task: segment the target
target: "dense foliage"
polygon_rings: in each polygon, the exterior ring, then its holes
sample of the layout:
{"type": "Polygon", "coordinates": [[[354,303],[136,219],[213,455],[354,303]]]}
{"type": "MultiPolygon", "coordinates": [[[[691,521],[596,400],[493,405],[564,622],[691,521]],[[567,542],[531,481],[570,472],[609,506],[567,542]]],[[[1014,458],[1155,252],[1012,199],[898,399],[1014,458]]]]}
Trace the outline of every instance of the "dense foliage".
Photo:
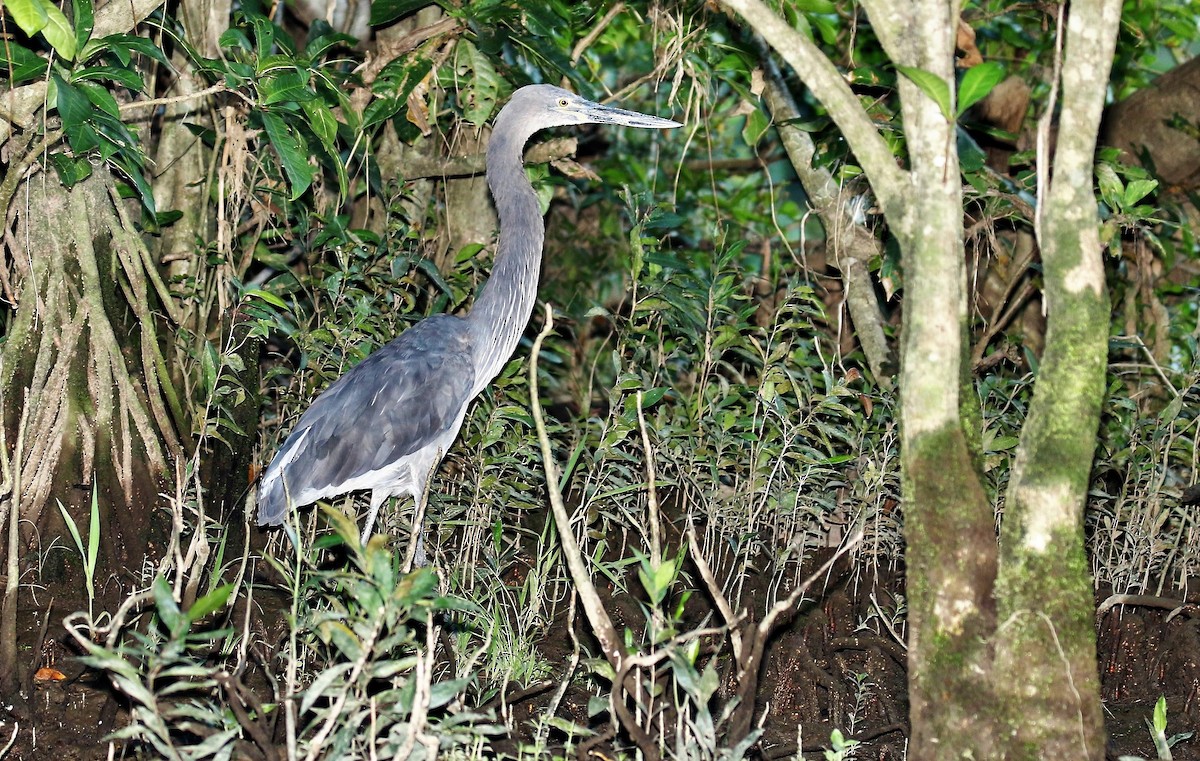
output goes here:
{"type": "MultiPolygon", "coordinates": [[[[41,85],[47,107],[37,122],[11,129],[0,202],[11,225],[26,170],[70,190],[108,173],[157,280],[140,292],[120,270],[114,312],[154,314],[163,415],[178,441],[155,522],[170,538],[139,574],[101,568],[134,596],[67,619],[88,665],[107,675],[126,701],[130,720],[114,737],[142,755],[175,758],[287,757],[338,758],[473,756],[543,757],[604,742],[647,757],[739,758],[764,739],[754,714],[757,683],[740,659],[797,609],[819,563],[846,552],[851,586],[879,586],[879,601],[854,626],[895,648],[904,644],[903,545],[894,396],[856,344],[834,258],[760,97],[765,53],[750,33],[706,4],[692,3],[375,3],[371,42],[249,2],[237,5],[211,51],[163,7],[141,24],[99,36],[91,0],[74,0],[67,14],[44,0],[9,3],[0,74],[11,92],[41,85]],[[548,213],[542,297],[555,313],[531,386],[529,346],[545,320],[539,309],[516,356],[474,406],[430,493],[437,568],[404,573],[408,511],[396,508],[365,548],[347,517],[356,500],[306,511],[295,543],[243,530],[246,462],[264,463],[319,390],[423,316],[464,310],[488,272],[490,238],[460,239],[459,211],[487,203],[473,146],[512,91],[526,82],[565,82],[589,98],[615,93],[621,105],[686,121],[676,135],[603,128],[527,167],[548,213]],[[576,586],[547,513],[548,491],[565,496],[575,533],[636,666],[621,675],[575,632],[576,586]],[[188,179],[205,211],[161,204],[155,150],[172,120],[193,136],[205,173],[188,179]],[[536,447],[533,395],[545,406],[557,481],[536,447]],[[526,722],[509,708],[510,695],[552,692],[550,704],[526,722]],[[187,113],[164,111],[184,71],[187,113]],[[167,257],[166,241],[186,229],[185,258],[167,257]],[[744,630],[713,615],[722,604],[746,618],[744,630]],[[570,686],[592,697],[568,711],[570,686]]],[[[1175,597],[1200,570],[1200,535],[1182,493],[1196,480],[1199,368],[1193,199],[1106,151],[1097,170],[1113,304],[1110,380],[1087,520],[1098,592],[1175,597]]],[[[963,10],[973,36],[959,51],[987,62],[960,76],[957,113],[973,286],[972,355],[984,468],[998,518],[1043,339],[1039,265],[1028,248],[1037,178],[1030,126],[1048,103],[1044,72],[1055,56],[1053,15],[1044,8],[981,2],[963,10]]],[[[949,93],[889,64],[854,3],[786,2],[782,11],[832,55],[903,164],[906,144],[895,91],[901,75],[949,103],[949,93]]],[[[1140,90],[1196,46],[1196,5],[1129,1],[1111,89],[1116,98],[1140,90]]],[[[819,104],[796,89],[804,130],[868,229],[880,224],[854,158],[819,104]]],[[[838,663],[835,708],[814,731],[844,758],[872,690],[863,659],[838,663]]],[[[895,345],[906,288],[897,250],[882,233],[879,255],[869,263],[885,335],[895,345]]],[[[27,271],[12,240],[6,244],[5,295],[27,271]]],[[[18,400],[3,398],[9,435],[23,424],[18,400]]],[[[77,544],[90,576],[98,550],[77,544]]],[[[5,312],[5,340],[21,322],[5,312]]]]}

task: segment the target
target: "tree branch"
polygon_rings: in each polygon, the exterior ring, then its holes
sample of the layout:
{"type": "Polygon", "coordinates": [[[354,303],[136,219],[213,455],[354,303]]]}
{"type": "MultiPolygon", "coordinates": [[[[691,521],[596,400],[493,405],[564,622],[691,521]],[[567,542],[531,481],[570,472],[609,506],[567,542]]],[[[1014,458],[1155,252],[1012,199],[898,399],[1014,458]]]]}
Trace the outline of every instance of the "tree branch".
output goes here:
{"type": "Polygon", "coordinates": [[[791,27],[760,0],[723,0],[723,5],[731,12],[742,16],[792,68],[817,99],[827,108],[832,119],[836,122],[866,174],[873,190],[890,222],[894,214],[902,214],[909,184],[909,176],[897,166],[895,158],[874,124],[841,74],[825,54],[805,35],[791,27]]]}
{"type": "Polygon", "coordinates": [[[884,320],[867,266],[871,259],[883,253],[878,239],[857,220],[853,210],[856,197],[840,187],[828,170],[812,165],[816,148],[809,133],[790,124],[800,118],[799,109],[784,85],[781,74],[770,58],[764,54],[766,74],[764,96],[789,159],[826,231],[828,250],[836,267],[841,271],[848,305],[855,332],[876,383],[885,390],[891,390],[891,368],[894,364],[883,328],[884,320]]]}

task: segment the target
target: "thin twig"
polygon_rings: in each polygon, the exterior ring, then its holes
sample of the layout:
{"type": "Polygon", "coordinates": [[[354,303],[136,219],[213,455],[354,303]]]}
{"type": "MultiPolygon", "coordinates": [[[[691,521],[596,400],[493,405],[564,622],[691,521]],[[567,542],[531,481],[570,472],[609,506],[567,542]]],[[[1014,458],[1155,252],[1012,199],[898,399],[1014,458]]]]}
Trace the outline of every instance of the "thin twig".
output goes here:
{"type": "Polygon", "coordinates": [[[643,395],[640,389],[636,392],[636,402],[638,422],[645,454],[645,465],[647,473],[647,521],[649,525],[650,541],[650,560],[652,567],[657,568],[662,562],[662,555],[660,518],[656,488],[656,476],[653,452],[643,411],[643,395]]]}
{"type": "Polygon", "coordinates": [[[718,609],[730,630],[730,637],[735,661],[740,662],[742,651],[742,639],[740,630],[734,625],[735,615],[732,608],[716,580],[711,568],[701,553],[698,540],[695,534],[694,527],[689,525],[687,531],[689,543],[689,553],[718,609]]]}
{"type": "MultiPolygon", "coordinates": [[[[538,360],[543,341],[553,330],[553,308],[547,303],[545,325],[533,343],[529,372],[531,407],[543,460],[547,489],[553,515],[566,563],[589,622],[607,660],[619,675],[628,670],[624,663],[627,658],[621,638],[604,608],[584,561],[582,551],[571,529],[571,521],[558,486],[559,476],[546,428],[538,389],[537,376],[538,360]]],[[[632,718],[621,722],[647,761],[657,761],[660,757],[657,747],[648,735],[632,718]]],[[[624,685],[614,684],[614,702],[624,685]]],[[[618,715],[626,714],[622,700],[621,708],[613,707],[618,715]]]]}
{"type": "Polygon", "coordinates": [[[174,96],[123,103],[118,106],[120,112],[124,113],[150,107],[156,107],[162,105],[170,105],[203,98],[212,95],[224,92],[230,92],[240,97],[253,107],[254,102],[238,91],[227,86],[223,81],[206,89],[193,93],[174,96]]]}
{"type": "Polygon", "coordinates": [[[607,12],[604,16],[574,47],[571,54],[571,64],[577,64],[582,55],[595,41],[616,16],[625,9],[625,4],[617,1],[607,12]]]}

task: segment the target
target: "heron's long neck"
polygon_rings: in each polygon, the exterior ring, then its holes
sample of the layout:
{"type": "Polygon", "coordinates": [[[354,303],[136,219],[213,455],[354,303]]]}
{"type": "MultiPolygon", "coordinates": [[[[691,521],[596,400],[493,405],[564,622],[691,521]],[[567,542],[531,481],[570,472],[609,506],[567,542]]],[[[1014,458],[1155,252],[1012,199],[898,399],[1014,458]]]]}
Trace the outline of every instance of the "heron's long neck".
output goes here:
{"type": "Polygon", "coordinates": [[[499,373],[515,348],[528,322],[535,303],[544,237],[544,225],[535,193],[523,170],[522,151],[528,135],[508,131],[499,119],[492,134],[487,155],[487,176],[499,217],[499,240],[491,276],[484,285],[467,317],[477,350],[476,389],[480,389],[499,373]]]}

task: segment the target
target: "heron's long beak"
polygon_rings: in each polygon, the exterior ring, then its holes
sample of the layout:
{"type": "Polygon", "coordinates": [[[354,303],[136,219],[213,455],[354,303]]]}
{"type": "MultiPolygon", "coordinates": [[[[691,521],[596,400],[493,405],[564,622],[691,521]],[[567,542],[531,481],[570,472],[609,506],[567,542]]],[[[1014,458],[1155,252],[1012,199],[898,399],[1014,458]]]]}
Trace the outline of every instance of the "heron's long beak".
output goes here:
{"type": "Polygon", "coordinates": [[[681,127],[681,123],[666,119],[619,108],[597,104],[591,104],[585,111],[587,120],[594,123],[620,125],[641,128],[663,129],[681,127]]]}

